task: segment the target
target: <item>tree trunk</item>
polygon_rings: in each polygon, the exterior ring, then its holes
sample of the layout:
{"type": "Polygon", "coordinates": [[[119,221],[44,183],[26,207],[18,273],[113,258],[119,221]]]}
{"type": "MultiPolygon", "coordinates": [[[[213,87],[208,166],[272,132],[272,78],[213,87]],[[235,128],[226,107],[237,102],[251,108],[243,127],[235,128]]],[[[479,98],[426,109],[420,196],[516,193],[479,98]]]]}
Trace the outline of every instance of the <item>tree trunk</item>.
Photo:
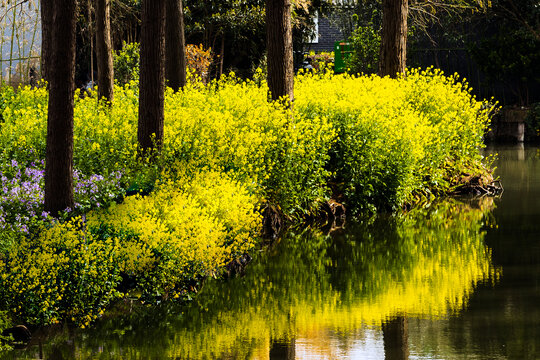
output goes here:
{"type": "Polygon", "coordinates": [[[224,57],[225,47],[225,34],[223,33],[221,37],[221,45],[219,61],[219,77],[220,79],[223,74],[224,57]]]}
{"type": "Polygon", "coordinates": [[[77,5],[77,1],[69,0],[42,0],[43,14],[49,17],[44,18],[45,33],[50,35],[43,45],[46,47],[43,53],[47,55],[44,61],[49,84],[48,117],[47,130],[45,178],[45,210],[56,216],[61,211],[73,207],[73,178],[72,174],[73,162],[73,122],[75,59],[75,40],[77,5]]]}
{"type": "Polygon", "coordinates": [[[165,4],[166,0],[142,0],[142,17],[140,51],[140,83],[138,133],[138,142],[142,150],[148,150],[156,147],[160,147],[163,139],[164,125],[164,97],[165,75],[165,4]]]}
{"type": "Polygon", "coordinates": [[[269,360],[293,360],[296,358],[295,347],[295,339],[292,339],[289,343],[273,342],[270,349],[269,356],[269,360]]]}
{"type": "Polygon", "coordinates": [[[294,88],[293,50],[292,35],[291,12],[291,0],[266,0],[266,20],[267,44],[268,83],[271,99],[276,100],[285,96],[292,102],[294,98],[293,92],[294,88]]]}
{"type": "Polygon", "coordinates": [[[182,0],[166,0],[166,41],[166,77],[168,81],[168,85],[175,91],[177,91],[185,86],[186,80],[185,40],[184,31],[184,17],[183,13],[182,0]]]}
{"type": "Polygon", "coordinates": [[[114,74],[111,36],[110,13],[111,0],[97,0],[96,13],[96,46],[97,54],[98,76],[98,93],[99,99],[105,98],[107,101],[112,102],[113,100],[114,74]]]}
{"type": "Polygon", "coordinates": [[[389,76],[395,78],[398,74],[405,74],[406,68],[406,54],[407,32],[408,0],[383,0],[383,17],[382,26],[379,71],[379,76],[389,76]]]}
{"type": "Polygon", "coordinates": [[[383,336],[385,355],[385,360],[406,360],[409,358],[408,339],[408,322],[406,317],[398,317],[382,324],[383,332],[383,336]]]}
{"type": "Polygon", "coordinates": [[[52,21],[53,14],[52,13],[52,4],[50,0],[40,0],[41,18],[42,41],[41,54],[41,61],[40,65],[41,71],[41,76],[45,81],[49,81],[48,71],[47,60],[50,56],[48,53],[49,49],[50,49],[52,21]]]}

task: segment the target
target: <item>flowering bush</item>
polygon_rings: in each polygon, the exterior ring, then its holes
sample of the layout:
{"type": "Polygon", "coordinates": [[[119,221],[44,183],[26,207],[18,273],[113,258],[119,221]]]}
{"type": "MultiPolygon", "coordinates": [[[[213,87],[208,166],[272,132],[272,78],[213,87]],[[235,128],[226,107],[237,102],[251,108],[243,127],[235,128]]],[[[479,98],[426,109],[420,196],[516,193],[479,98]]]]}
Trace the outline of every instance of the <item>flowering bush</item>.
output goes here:
{"type": "MultiPolygon", "coordinates": [[[[29,236],[43,221],[50,222],[49,215],[44,212],[44,165],[43,160],[37,164],[31,163],[26,165],[20,164],[15,160],[6,164],[0,164],[0,184],[2,191],[0,198],[0,244],[6,241],[11,236],[17,237],[16,233],[29,236]]],[[[74,186],[74,209],[66,209],[67,213],[73,211],[83,213],[93,208],[107,206],[112,202],[121,198],[124,192],[121,186],[122,173],[118,172],[110,173],[107,179],[101,175],[86,176],[76,169],[73,174],[74,186]]]]}
{"type": "Polygon", "coordinates": [[[270,202],[291,217],[313,212],[332,194],[341,195],[352,210],[395,209],[420,197],[447,192],[455,175],[481,166],[482,137],[493,105],[473,99],[467,85],[436,70],[414,71],[399,79],[347,75],[335,76],[330,72],[302,74],[296,80],[294,107],[287,109],[279,103],[268,103],[265,81],[241,81],[232,74],[205,86],[190,81],[181,92],[165,92],[165,136],[162,149],[153,163],[137,157],[137,126],[138,96],[135,84],[115,88],[115,102],[109,107],[97,102],[94,95],[76,99],[74,121],[75,212],[88,214],[88,224],[81,219],[59,222],[43,213],[43,176],[45,149],[47,90],[22,88],[15,92],[1,90],[0,155],[0,179],[3,192],[0,198],[0,311],[7,310],[32,323],[49,323],[65,318],[84,324],[99,315],[105,305],[116,297],[120,276],[131,278],[147,297],[172,298],[183,295],[191,283],[203,277],[219,274],[225,264],[252,248],[261,222],[257,209],[262,201],[270,202]],[[117,204],[127,189],[136,192],[142,189],[150,194],[131,196],[117,204]]]}
{"type": "Polygon", "coordinates": [[[249,194],[242,185],[221,173],[213,172],[196,173],[187,183],[185,177],[181,180],[160,182],[149,196],[143,197],[139,195],[126,198],[122,204],[113,206],[105,211],[93,211],[89,218],[89,225],[95,233],[119,238],[120,248],[118,255],[119,269],[125,274],[136,277],[139,287],[146,296],[170,298],[182,295],[191,280],[218,274],[225,264],[252,248],[260,227],[261,220],[255,210],[259,199],[249,194]]]}
{"type": "Polygon", "coordinates": [[[458,173],[479,167],[482,159],[479,150],[483,145],[482,138],[494,105],[487,102],[476,101],[466,84],[459,82],[457,76],[446,77],[438,70],[429,69],[423,72],[412,70],[406,78],[394,79],[372,76],[335,76],[331,74],[305,74],[297,79],[295,91],[296,97],[295,106],[297,111],[309,118],[327,116],[337,132],[337,141],[331,150],[331,159],[326,166],[334,175],[333,181],[337,192],[345,195],[350,208],[358,211],[368,209],[393,209],[413,201],[414,197],[447,192],[451,186],[450,180],[458,173]]]}
{"type": "Polygon", "coordinates": [[[49,228],[41,228],[35,240],[25,238],[0,257],[0,302],[2,309],[7,310],[24,321],[35,324],[55,323],[63,319],[69,319],[82,325],[87,324],[98,316],[109,302],[118,296],[116,287],[120,279],[119,272],[115,262],[115,255],[118,250],[118,244],[114,239],[100,240],[93,237],[91,233],[85,230],[84,224],[79,217],[68,222],[55,225],[49,228]]]}

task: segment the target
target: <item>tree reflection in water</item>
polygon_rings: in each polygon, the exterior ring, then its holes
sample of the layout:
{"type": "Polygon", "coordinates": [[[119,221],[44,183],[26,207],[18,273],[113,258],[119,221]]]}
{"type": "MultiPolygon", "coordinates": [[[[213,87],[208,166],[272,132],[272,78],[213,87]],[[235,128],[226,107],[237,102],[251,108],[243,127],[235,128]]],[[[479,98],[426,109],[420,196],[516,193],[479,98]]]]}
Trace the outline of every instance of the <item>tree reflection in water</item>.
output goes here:
{"type": "MultiPolygon", "coordinates": [[[[291,230],[279,243],[264,251],[248,267],[244,276],[224,281],[209,281],[196,299],[186,306],[168,305],[153,308],[117,309],[120,313],[100,321],[91,329],[81,330],[50,337],[43,346],[45,354],[65,348],[57,344],[69,342],[69,354],[63,357],[82,359],[90,358],[111,359],[120,357],[134,359],[161,358],[192,359],[294,359],[302,346],[309,346],[309,352],[333,359],[349,352],[352,345],[346,338],[353,333],[356,339],[366,338],[373,329],[384,332],[384,349],[389,359],[404,359],[408,357],[407,334],[407,318],[433,319],[446,318],[463,310],[478,283],[497,282],[501,272],[492,266],[490,250],[484,244],[484,227],[494,204],[491,198],[465,202],[451,200],[416,209],[401,216],[364,219],[348,225],[346,231],[328,236],[314,229],[291,230]]],[[[37,344],[24,351],[29,356],[39,353],[37,344]]]]}

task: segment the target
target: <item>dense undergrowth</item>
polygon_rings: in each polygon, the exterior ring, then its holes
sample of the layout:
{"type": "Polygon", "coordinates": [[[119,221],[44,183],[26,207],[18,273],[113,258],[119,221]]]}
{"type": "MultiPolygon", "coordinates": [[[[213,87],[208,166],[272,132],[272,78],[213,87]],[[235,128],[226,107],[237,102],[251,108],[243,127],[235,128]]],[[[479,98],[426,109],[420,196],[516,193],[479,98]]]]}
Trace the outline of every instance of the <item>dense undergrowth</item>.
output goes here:
{"type": "Polygon", "coordinates": [[[43,88],[2,89],[0,97],[0,179],[3,190],[0,200],[0,311],[7,311],[15,321],[33,324],[46,324],[66,320],[85,325],[100,315],[113,300],[135,289],[144,300],[184,298],[207,276],[220,276],[226,264],[253,248],[260,230],[262,205],[269,202],[293,220],[315,212],[331,196],[339,197],[352,212],[395,210],[426,197],[447,193],[460,173],[483,171],[479,150],[493,105],[475,100],[466,85],[453,76],[447,77],[436,70],[414,71],[399,79],[308,74],[297,76],[293,109],[267,101],[267,88],[262,80],[242,81],[232,75],[207,85],[193,81],[181,92],[166,91],[165,136],[162,152],[150,163],[137,158],[136,138],[138,91],[135,83],[116,88],[113,106],[98,104],[95,96],[77,97],[75,108],[74,158],[75,180],[75,209],[67,209],[62,219],[53,219],[43,211],[43,175],[45,148],[47,93],[43,88]]]}

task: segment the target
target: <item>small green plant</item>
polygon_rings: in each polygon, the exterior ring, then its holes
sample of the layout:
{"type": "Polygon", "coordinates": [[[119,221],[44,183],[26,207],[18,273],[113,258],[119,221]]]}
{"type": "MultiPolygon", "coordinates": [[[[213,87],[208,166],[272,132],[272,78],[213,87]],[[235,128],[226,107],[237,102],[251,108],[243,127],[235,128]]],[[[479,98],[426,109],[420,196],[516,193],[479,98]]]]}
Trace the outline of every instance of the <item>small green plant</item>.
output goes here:
{"type": "Polygon", "coordinates": [[[115,78],[118,84],[123,85],[127,84],[132,81],[138,82],[139,75],[140,52],[138,43],[128,43],[124,42],[121,50],[114,54],[114,72],[115,78]]]}
{"type": "Polygon", "coordinates": [[[9,343],[11,339],[9,337],[5,336],[2,335],[3,331],[11,326],[11,322],[9,320],[6,312],[4,311],[0,311],[0,355],[1,355],[3,351],[8,351],[12,349],[12,347],[9,343]]]}
{"type": "Polygon", "coordinates": [[[349,40],[353,48],[353,52],[350,56],[346,58],[346,65],[348,68],[348,72],[354,74],[370,74],[377,73],[378,69],[379,55],[381,39],[378,30],[374,28],[373,24],[370,23],[364,26],[358,26],[354,31],[349,40]]]}

